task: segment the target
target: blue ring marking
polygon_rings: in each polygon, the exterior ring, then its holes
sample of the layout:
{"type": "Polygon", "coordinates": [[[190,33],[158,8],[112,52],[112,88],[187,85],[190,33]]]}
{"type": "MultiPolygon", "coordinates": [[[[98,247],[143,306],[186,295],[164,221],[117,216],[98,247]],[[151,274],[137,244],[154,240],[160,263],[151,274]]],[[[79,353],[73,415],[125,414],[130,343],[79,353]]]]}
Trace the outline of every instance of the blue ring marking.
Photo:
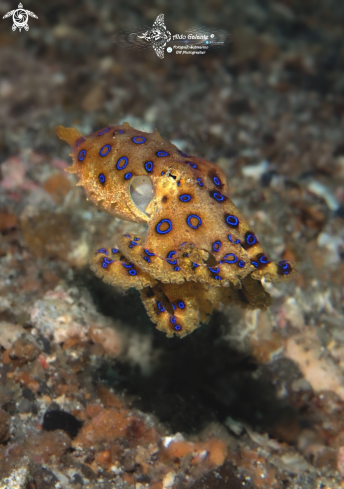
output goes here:
{"type": "Polygon", "coordinates": [[[138,246],[139,244],[137,242],[133,241],[132,240],[131,245],[138,246]]]}
{"type": "Polygon", "coordinates": [[[172,251],[168,253],[166,260],[169,264],[173,265],[177,264],[177,260],[176,259],[172,259],[172,256],[177,254],[176,253],[175,251],[174,251],[172,251]]]}
{"type": "Polygon", "coordinates": [[[177,266],[175,267],[174,268],[175,271],[180,271],[180,267],[177,266]]]}
{"type": "Polygon", "coordinates": [[[185,307],[185,303],[183,301],[179,301],[178,303],[178,307],[181,309],[184,309],[185,307]]]}
{"type": "Polygon", "coordinates": [[[236,216],[232,215],[228,215],[226,218],[226,222],[228,225],[236,227],[239,223],[239,219],[236,216]]]}
{"type": "Polygon", "coordinates": [[[85,137],[81,137],[83,138],[79,138],[77,141],[76,145],[77,147],[81,145],[80,144],[86,140],[85,137]]]}
{"type": "Polygon", "coordinates": [[[198,216],[194,214],[192,214],[187,217],[187,224],[193,229],[197,229],[202,223],[201,218],[198,216]],[[191,219],[194,218],[198,220],[198,224],[195,226],[194,227],[191,223],[191,219]]]}
{"type": "Polygon", "coordinates": [[[86,155],[86,150],[81,150],[78,155],[78,157],[79,161],[83,161],[85,159],[86,155]]]}
{"type": "Polygon", "coordinates": [[[108,144],[106,145],[104,145],[99,152],[100,156],[104,157],[105,156],[110,152],[111,148],[112,147],[108,144]]]}
{"type": "Polygon", "coordinates": [[[102,267],[105,268],[107,268],[108,265],[114,262],[114,261],[109,259],[106,257],[105,256],[102,263],[102,267]]]}
{"type": "Polygon", "coordinates": [[[168,156],[168,153],[165,151],[159,151],[156,153],[158,157],[163,157],[168,156]]]}
{"type": "Polygon", "coordinates": [[[108,132],[109,132],[109,127],[106,128],[102,131],[98,133],[98,136],[101,136],[108,132]]]}
{"type": "Polygon", "coordinates": [[[242,260],[241,259],[238,263],[238,265],[240,268],[244,268],[245,266],[245,262],[242,260]]]}
{"type": "Polygon", "coordinates": [[[162,302],[158,302],[157,305],[157,306],[160,311],[160,312],[164,312],[165,310],[164,306],[160,303],[162,302]]]}
{"type": "Polygon", "coordinates": [[[228,239],[231,243],[235,244],[239,244],[240,242],[240,240],[238,239],[235,240],[237,241],[233,241],[230,234],[228,235],[228,239]]]}
{"type": "Polygon", "coordinates": [[[212,246],[213,251],[218,252],[220,250],[221,246],[221,241],[215,241],[212,246]]]}
{"type": "Polygon", "coordinates": [[[129,180],[132,176],[132,173],[130,172],[126,174],[125,175],[125,180],[129,180]]]}
{"type": "Polygon", "coordinates": [[[135,237],[134,236],[134,241],[139,241],[140,239],[141,238],[135,237]]]}
{"type": "Polygon", "coordinates": [[[123,235],[128,238],[131,238],[131,236],[132,235],[128,234],[123,235]]]}
{"type": "Polygon", "coordinates": [[[116,133],[121,134],[124,132],[122,129],[117,129],[119,130],[115,130],[113,133],[114,136],[116,133]]]}
{"type": "Polygon", "coordinates": [[[215,177],[214,176],[213,181],[215,184],[216,185],[219,187],[221,184],[221,182],[219,178],[215,177]]]}
{"type": "Polygon", "coordinates": [[[99,248],[101,249],[98,249],[96,253],[103,253],[107,255],[108,255],[108,251],[104,248],[99,248]]]}
{"type": "Polygon", "coordinates": [[[156,226],[156,231],[160,234],[166,234],[171,231],[172,227],[172,223],[171,222],[169,219],[162,219],[156,226]],[[160,229],[161,225],[166,222],[170,225],[169,226],[166,230],[162,231],[160,229]]]}
{"type": "Polygon", "coordinates": [[[197,169],[197,165],[194,163],[189,161],[185,162],[190,166],[195,169],[197,169]]]}
{"type": "Polygon", "coordinates": [[[217,274],[215,277],[214,275],[214,279],[221,280],[223,279],[219,276],[217,274]]]}
{"type": "Polygon", "coordinates": [[[104,174],[100,174],[98,178],[101,184],[102,183],[103,185],[103,182],[104,184],[106,179],[104,174]]]}
{"type": "Polygon", "coordinates": [[[266,255],[262,255],[259,260],[262,264],[266,264],[270,263],[270,261],[267,257],[266,255]]]}
{"type": "Polygon", "coordinates": [[[211,268],[213,267],[208,267],[209,270],[213,273],[218,273],[220,271],[219,267],[211,268]]]}
{"type": "Polygon", "coordinates": [[[133,276],[136,275],[137,275],[137,271],[133,269],[132,269],[128,271],[129,274],[133,276]]]}
{"type": "Polygon", "coordinates": [[[245,238],[246,243],[251,246],[255,244],[257,242],[257,238],[256,237],[253,233],[250,233],[246,235],[245,238]]]}
{"type": "Polygon", "coordinates": [[[150,258],[146,256],[142,257],[145,258],[143,259],[149,263],[151,262],[150,258]]]}
{"type": "Polygon", "coordinates": [[[201,178],[197,178],[197,182],[199,186],[203,186],[203,182],[202,182],[201,178]]]}
{"type": "Polygon", "coordinates": [[[145,142],[146,140],[147,139],[142,136],[137,136],[133,138],[132,137],[132,141],[137,144],[141,144],[145,142]],[[138,141],[138,139],[141,139],[141,141],[138,141]]]}
{"type": "Polygon", "coordinates": [[[115,254],[119,251],[118,249],[114,248],[112,248],[112,253],[115,254]]]}
{"type": "Polygon", "coordinates": [[[174,311],[176,308],[176,307],[172,302],[171,304],[174,311]]]}
{"type": "Polygon", "coordinates": [[[188,157],[188,155],[187,155],[182,151],[178,149],[177,151],[180,153],[178,154],[180,154],[184,157],[188,157]]]}
{"type": "Polygon", "coordinates": [[[259,266],[259,263],[257,261],[251,260],[251,264],[256,268],[260,267],[259,266]]]}
{"type": "Polygon", "coordinates": [[[133,264],[132,263],[126,264],[126,262],[122,262],[122,265],[126,268],[132,268],[133,266],[133,264]]]}
{"type": "Polygon", "coordinates": [[[221,263],[226,263],[230,264],[235,263],[239,260],[238,259],[235,254],[231,253],[227,254],[226,254],[220,262],[221,263]],[[227,257],[232,257],[232,258],[228,260],[227,257]]]}
{"type": "Polygon", "coordinates": [[[161,175],[164,175],[166,173],[163,171],[162,170],[161,175]]]}
{"type": "Polygon", "coordinates": [[[292,272],[292,268],[290,264],[287,260],[283,260],[279,262],[277,264],[280,270],[278,270],[278,273],[283,275],[287,275],[292,272]]]}
{"type": "Polygon", "coordinates": [[[173,315],[170,319],[170,321],[173,325],[174,324],[176,323],[176,319],[173,315]]]}
{"type": "Polygon", "coordinates": [[[188,194],[184,194],[179,197],[179,198],[181,202],[189,202],[191,200],[191,196],[188,194]]]}
{"type": "Polygon", "coordinates": [[[128,158],[124,156],[122,156],[117,162],[116,167],[118,170],[122,170],[123,169],[127,166],[128,162],[128,158]],[[121,167],[121,162],[124,161],[124,165],[123,163],[121,167]]]}
{"type": "Polygon", "coordinates": [[[180,331],[181,330],[181,326],[178,324],[174,326],[174,330],[176,331],[180,331]]]}
{"type": "Polygon", "coordinates": [[[180,186],[180,181],[178,181],[177,184],[177,186],[180,186]]]}
{"type": "Polygon", "coordinates": [[[211,192],[211,196],[216,200],[219,202],[221,202],[225,200],[225,198],[221,193],[217,192],[211,192]]]}
{"type": "Polygon", "coordinates": [[[155,256],[155,254],[154,253],[150,253],[146,248],[144,251],[147,255],[151,256],[155,256]]]}
{"type": "Polygon", "coordinates": [[[153,168],[153,162],[149,161],[147,161],[144,165],[145,168],[147,172],[151,172],[153,168]]]}
{"type": "Polygon", "coordinates": [[[196,268],[200,266],[200,265],[194,262],[192,264],[194,268],[196,268]]]}

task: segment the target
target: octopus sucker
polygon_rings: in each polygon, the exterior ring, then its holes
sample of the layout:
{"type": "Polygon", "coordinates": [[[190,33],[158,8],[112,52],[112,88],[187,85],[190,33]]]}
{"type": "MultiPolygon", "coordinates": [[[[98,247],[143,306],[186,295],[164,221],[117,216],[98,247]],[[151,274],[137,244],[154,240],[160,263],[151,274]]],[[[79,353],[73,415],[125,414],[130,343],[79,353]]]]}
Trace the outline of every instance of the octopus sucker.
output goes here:
{"type": "Polygon", "coordinates": [[[116,248],[99,247],[91,252],[91,269],[103,281],[126,289],[132,287],[140,291],[141,299],[152,322],[169,337],[175,335],[181,338],[189,334],[203,323],[207,323],[213,310],[221,304],[238,304],[245,308],[266,309],[271,303],[271,299],[260,281],[281,281],[290,278],[295,272],[295,265],[285,260],[274,262],[268,258],[254,232],[231,200],[226,176],[222,169],[205,159],[183,153],[172,143],[163,139],[156,129],[151,133],[139,131],[126,123],[116,126],[107,126],[85,137],[75,128],[57,127],[57,135],[71,145],[73,164],[65,170],[78,176],[79,181],[76,185],[84,187],[87,198],[101,209],[120,219],[147,223],[148,229],[145,237],[128,234],[117,238],[116,248]]]}

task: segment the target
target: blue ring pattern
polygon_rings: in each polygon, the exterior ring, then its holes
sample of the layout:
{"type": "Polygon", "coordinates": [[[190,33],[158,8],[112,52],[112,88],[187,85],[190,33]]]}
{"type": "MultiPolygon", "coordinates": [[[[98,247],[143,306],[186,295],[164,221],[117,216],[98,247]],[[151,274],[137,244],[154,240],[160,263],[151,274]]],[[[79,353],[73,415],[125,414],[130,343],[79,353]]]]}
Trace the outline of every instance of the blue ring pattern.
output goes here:
{"type": "Polygon", "coordinates": [[[133,269],[132,269],[128,271],[129,274],[133,276],[137,275],[137,271],[133,269]]]}
{"type": "Polygon", "coordinates": [[[189,202],[191,200],[191,196],[188,194],[184,194],[179,197],[179,198],[181,202],[189,202]]]}
{"type": "Polygon", "coordinates": [[[122,129],[117,129],[119,130],[115,130],[113,133],[113,135],[116,135],[116,133],[121,134],[124,132],[122,129]]]}
{"type": "Polygon", "coordinates": [[[151,172],[153,168],[153,162],[149,161],[147,161],[144,165],[145,168],[147,172],[151,172]]]}
{"type": "Polygon", "coordinates": [[[159,151],[156,153],[158,157],[163,157],[168,156],[168,153],[165,151],[159,151]]]}
{"type": "Polygon", "coordinates": [[[126,156],[122,156],[117,162],[116,167],[118,170],[122,170],[127,166],[128,162],[128,158],[126,156]],[[124,161],[124,165],[123,163],[121,167],[121,162],[124,161]]]}
{"type": "Polygon", "coordinates": [[[190,166],[195,169],[197,169],[197,165],[194,163],[189,161],[185,162],[190,166]]]}
{"type": "Polygon", "coordinates": [[[81,150],[78,155],[78,157],[79,161],[83,161],[85,159],[86,155],[86,150],[81,150]]]}
{"type": "Polygon", "coordinates": [[[220,186],[221,184],[221,182],[218,177],[214,176],[213,179],[213,180],[215,184],[215,185],[220,186]]]}
{"type": "Polygon", "coordinates": [[[106,128],[102,131],[98,133],[98,136],[101,136],[108,132],[109,132],[109,127],[106,128]]]}
{"type": "Polygon", "coordinates": [[[187,224],[193,229],[197,229],[202,223],[202,221],[200,217],[194,214],[192,214],[187,217],[187,224]],[[191,223],[191,219],[193,218],[198,220],[198,224],[195,226],[194,227],[191,223]]]}
{"type": "Polygon", "coordinates": [[[126,174],[125,175],[125,180],[129,180],[132,176],[132,173],[130,172],[126,174]]]}
{"type": "Polygon", "coordinates": [[[112,147],[108,144],[106,145],[104,145],[99,152],[100,156],[104,157],[105,156],[110,152],[111,148],[112,147]]]}
{"type": "Polygon", "coordinates": [[[172,227],[172,222],[168,219],[162,219],[156,226],[156,231],[160,234],[166,234],[171,231],[172,227]],[[166,222],[169,224],[169,227],[165,230],[164,231],[160,230],[161,225],[166,222]]]}
{"type": "Polygon", "coordinates": [[[180,331],[181,330],[181,326],[178,324],[174,326],[174,330],[176,331],[180,331]]]}
{"type": "Polygon", "coordinates": [[[239,260],[238,259],[235,254],[231,253],[227,254],[226,254],[220,262],[221,263],[226,263],[230,264],[235,263],[239,260]],[[227,259],[228,257],[232,257],[231,259],[227,259]]]}
{"type": "Polygon", "coordinates": [[[221,202],[225,200],[225,198],[221,193],[217,192],[211,192],[211,196],[216,200],[219,202],[221,202]]]}
{"type": "Polygon", "coordinates": [[[147,139],[142,136],[134,136],[136,137],[132,138],[132,141],[137,144],[143,144],[146,140],[147,139]],[[138,139],[141,139],[141,141],[138,141],[138,139]]]}
{"type": "Polygon", "coordinates": [[[242,260],[241,259],[238,263],[238,265],[240,268],[244,268],[245,266],[245,262],[242,260]]]}
{"type": "Polygon", "coordinates": [[[220,250],[221,246],[221,241],[215,241],[212,246],[213,251],[218,252],[220,250]]]}
{"type": "Polygon", "coordinates": [[[100,174],[98,178],[100,182],[100,183],[104,184],[106,179],[104,174],[100,174]]]}
{"type": "Polygon", "coordinates": [[[184,309],[185,307],[185,303],[183,301],[179,301],[178,303],[178,307],[181,309],[184,309]]]}
{"type": "Polygon", "coordinates": [[[228,225],[236,227],[239,223],[239,219],[236,216],[232,215],[228,215],[226,218],[226,222],[228,225]]]}
{"type": "Polygon", "coordinates": [[[252,233],[248,233],[245,237],[245,240],[247,244],[251,246],[255,244],[257,241],[257,240],[256,236],[252,233]]]}

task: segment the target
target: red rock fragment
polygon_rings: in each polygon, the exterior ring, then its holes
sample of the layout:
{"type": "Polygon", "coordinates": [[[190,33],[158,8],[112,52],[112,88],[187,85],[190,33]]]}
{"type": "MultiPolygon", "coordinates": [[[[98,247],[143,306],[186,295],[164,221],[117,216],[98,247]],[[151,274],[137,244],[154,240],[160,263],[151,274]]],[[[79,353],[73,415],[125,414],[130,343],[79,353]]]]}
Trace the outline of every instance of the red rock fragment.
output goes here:
{"type": "Polygon", "coordinates": [[[65,197],[70,190],[71,186],[68,180],[65,176],[60,174],[57,174],[52,176],[44,183],[43,187],[47,192],[51,194],[54,200],[57,204],[61,204],[64,200],[65,197]]]}
{"type": "Polygon", "coordinates": [[[0,232],[9,230],[10,229],[17,227],[17,219],[16,215],[10,212],[2,211],[0,211],[0,232]]]}

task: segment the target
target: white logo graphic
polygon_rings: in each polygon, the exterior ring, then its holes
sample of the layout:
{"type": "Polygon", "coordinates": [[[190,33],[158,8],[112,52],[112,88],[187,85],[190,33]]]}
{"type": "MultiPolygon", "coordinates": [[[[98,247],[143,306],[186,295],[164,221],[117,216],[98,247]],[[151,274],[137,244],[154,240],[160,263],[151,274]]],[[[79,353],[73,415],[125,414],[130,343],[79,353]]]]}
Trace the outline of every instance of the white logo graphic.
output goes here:
{"type": "Polygon", "coordinates": [[[164,23],[164,14],[161,14],[160,13],[153,24],[153,28],[145,32],[137,38],[144,39],[149,42],[152,42],[152,46],[156,53],[159,58],[164,58],[164,49],[166,45],[171,39],[171,33],[167,29],[164,23]]]}
{"type": "Polygon", "coordinates": [[[29,30],[28,21],[28,17],[30,16],[37,19],[39,18],[32,12],[28,10],[23,9],[23,5],[19,2],[18,9],[7,12],[3,17],[3,19],[7,18],[11,16],[12,16],[13,20],[12,30],[14,31],[18,28],[20,33],[22,28],[23,28],[27,31],[29,30]]]}
{"type": "Polygon", "coordinates": [[[229,33],[223,30],[215,28],[209,28],[205,26],[195,26],[182,33],[172,34],[167,29],[164,22],[164,14],[159,14],[154,22],[152,28],[146,25],[142,26],[138,26],[137,30],[134,32],[130,29],[123,30],[116,33],[113,39],[115,43],[127,48],[141,51],[154,49],[158,57],[162,59],[164,58],[166,44],[171,42],[176,43],[166,48],[167,53],[174,53],[180,55],[196,55],[205,54],[208,50],[221,47],[231,42],[231,37],[229,33]]]}

